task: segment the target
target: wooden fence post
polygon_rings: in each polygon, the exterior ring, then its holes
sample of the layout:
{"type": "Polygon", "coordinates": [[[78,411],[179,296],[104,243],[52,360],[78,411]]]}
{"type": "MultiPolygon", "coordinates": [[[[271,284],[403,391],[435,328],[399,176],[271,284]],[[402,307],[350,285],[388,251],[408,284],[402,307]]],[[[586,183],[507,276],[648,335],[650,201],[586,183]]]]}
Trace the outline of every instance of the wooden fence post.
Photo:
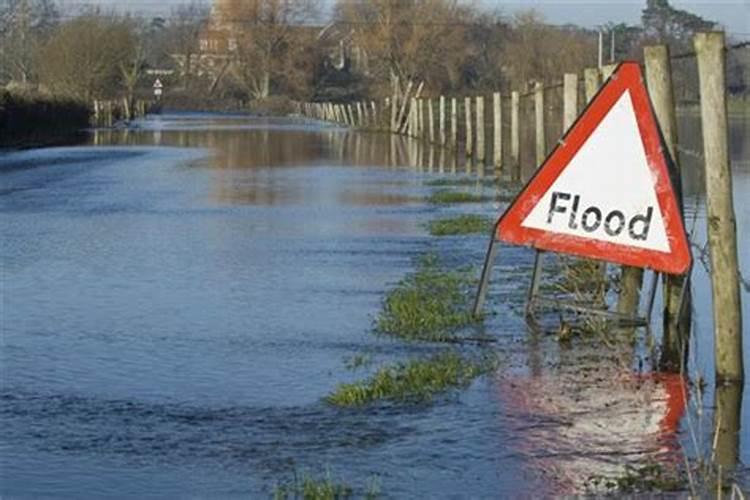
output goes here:
{"type": "Polygon", "coordinates": [[[586,68],[583,72],[583,78],[586,95],[586,104],[590,103],[598,91],[602,83],[601,78],[601,73],[599,72],[599,68],[586,68]]]}
{"type": "Polygon", "coordinates": [[[473,152],[472,120],[471,119],[471,97],[466,97],[464,101],[464,110],[466,131],[465,136],[465,152],[467,157],[472,156],[473,152]]]}
{"type": "Polygon", "coordinates": [[[511,157],[511,167],[516,180],[520,180],[521,175],[520,174],[520,135],[519,131],[520,105],[520,96],[518,91],[512,91],[511,96],[511,145],[510,149],[511,157]]]}
{"type": "Polygon", "coordinates": [[[616,68],[618,64],[610,64],[602,66],[601,70],[602,76],[602,80],[605,81],[610,77],[616,68]]]}
{"type": "Polygon", "coordinates": [[[453,97],[451,100],[451,139],[450,143],[452,148],[457,151],[458,129],[458,111],[457,98],[453,97]]]}
{"type": "Polygon", "coordinates": [[[476,158],[480,165],[484,165],[486,151],[485,150],[485,129],[484,106],[484,96],[477,96],[475,100],[476,110],[476,158]]]}
{"type": "Polygon", "coordinates": [[[390,129],[392,133],[397,133],[399,130],[397,124],[397,116],[398,112],[397,103],[397,96],[395,93],[390,100],[390,129]]]}
{"type": "Polygon", "coordinates": [[[425,130],[424,121],[424,99],[419,98],[421,99],[417,99],[417,109],[418,113],[417,118],[417,136],[420,140],[424,140],[424,134],[425,130]]]}
{"type": "Polygon", "coordinates": [[[442,94],[439,98],[439,141],[441,146],[445,147],[446,143],[446,131],[445,127],[446,123],[446,108],[445,110],[446,104],[445,98],[442,94]]]}
{"type": "MultiPolygon", "coordinates": [[[[419,133],[419,102],[416,97],[411,99],[411,107],[410,111],[412,118],[412,132],[411,136],[418,139],[419,133]]],[[[415,152],[416,155],[416,149],[415,152]]]]}
{"type": "Polygon", "coordinates": [[[431,144],[435,142],[435,128],[433,104],[433,99],[429,98],[427,99],[428,117],[428,137],[431,144]]]}
{"type": "Polygon", "coordinates": [[[545,113],[544,104],[544,86],[542,82],[536,81],[534,91],[535,111],[536,155],[536,167],[538,168],[543,162],[546,156],[546,142],[544,117],[545,113]]]}
{"type": "MultiPolygon", "coordinates": [[[[678,143],[677,124],[669,51],[667,45],[658,45],[644,47],[645,74],[648,90],[667,150],[673,161],[674,170],[670,174],[680,210],[683,211],[682,187],[682,177],[676,147],[678,143]]],[[[684,297],[685,302],[681,307],[682,290],[686,277],[667,275],[664,280],[663,301],[663,338],[660,364],[663,371],[679,372],[686,367],[687,352],[691,321],[691,305],[689,289],[684,297]]]]}
{"type": "Polygon", "coordinates": [[[728,129],[725,74],[726,68],[725,37],[723,32],[697,33],[694,40],[699,76],[702,126],[704,146],[708,239],[710,251],[714,319],[716,382],[740,382],[744,380],[741,306],[735,211],[733,202],[732,177],[728,149],[728,129]]]}
{"type": "Polygon", "coordinates": [[[564,106],[563,119],[563,131],[567,131],[576,120],[578,113],[578,75],[575,73],[567,73],[564,75],[563,88],[564,106]]]}
{"type": "Polygon", "coordinates": [[[500,174],[500,170],[502,166],[502,119],[501,96],[500,92],[493,92],[493,163],[496,170],[496,176],[499,180],[500,174]]]}

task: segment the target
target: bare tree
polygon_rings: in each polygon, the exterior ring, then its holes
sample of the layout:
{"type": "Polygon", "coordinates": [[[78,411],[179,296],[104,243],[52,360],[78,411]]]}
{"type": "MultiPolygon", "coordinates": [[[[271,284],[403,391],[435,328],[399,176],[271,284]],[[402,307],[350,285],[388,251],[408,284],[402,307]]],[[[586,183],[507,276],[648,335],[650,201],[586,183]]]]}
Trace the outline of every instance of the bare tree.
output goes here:
{"type": "Polygon", "coordinates": [[[136,58],[137,41],[133,23],[129,19],[90,13],[64,23],[57,32],[48,41],[41,52],[40,71],[42,82],[54,92],[85,100],[100,97],[117,95],[122,87],[123,81],[122,68],[127,68],[136,58]]]}
{"type": "Polygon", "coordinates": [[[395,81],[404,82],[409,79],[417,79],[426,81],[428,88],[437,91],[456,86],[460,83],[463,63],[470,48],[466,43],[467,26],[472,18],[472,9],[468,4],[454,0],[366,0],[355,2],[340,0],[336,8],[337,18],[342,30],[347,29],[352,33],[352,43],[366,52],[368,59],[368,69],[372,77],[385,88],[395,81]]]}
{"type": "Polygon", "coordinates": [[[248,0],[243,2],[230,2],[220,14],[230,33],[231,46],[235,47],[236,57],[235,76],[250,96],[255,99],[261,99],[269,96],[273,85],[283,82],[291,83],[313,73],[309,63],[301,56],[314,40],[314,31],[303,25],[317,15],[317,3],[312,0],[248,0]]]}
{"type": "Polygon", "coordinates": [[[25,83],[35,79],[36,57],[40,46],[56,25],[59,19],[59,14],[52,0],[0,0],[0,81],[7,80],[13,80],[25,83]]]}
{"type": "Polygon", "coordinates": [[[588,66],[596,65],[596,39],[594,34],[573,26],[555,26],[546,24],[543,17],[537,11],[531,10],[516,15],[502,54],[506,76],[513,86],[518,87],[532,80],[542,81],[551,77],[558,77],[566,72],[577,72],[588,66]]]}

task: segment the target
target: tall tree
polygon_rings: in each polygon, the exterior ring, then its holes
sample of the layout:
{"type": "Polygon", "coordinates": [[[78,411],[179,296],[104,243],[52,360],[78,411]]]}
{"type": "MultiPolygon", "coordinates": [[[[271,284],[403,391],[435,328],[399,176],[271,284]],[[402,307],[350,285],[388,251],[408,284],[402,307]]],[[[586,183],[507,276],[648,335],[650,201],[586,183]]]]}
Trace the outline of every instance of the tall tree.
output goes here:
{"type": "Polygon", "coordinates": [[[411,79],[424,80],[430,90],[437,91],[457,85],[461,79],[461,68],[470,48],[466,43],[466,31],[471,19],[471,9],[465,4],[456,0],[366,0],[355,2],[340,0],[336,7],[336,14],[341,27],[340,31],[351,31],[351,43],[367,53],[367,66],[371,77],[380,83],[383,91],[396,81],[401,82],[411,79]]]}
{"type": "Polygon", "coordinates": [[[303,26],[317,17],[317,3],[312,0],[247,0],[242,2],[236,1],[225,3],[225,8],[220,12],[221,22],[225,25],[236,54],[236,63],[234,67],[234,75],[251,98],[261,99],[269,96],[274,86],[292,85],[312,76],[312,61],[306,60],[303,56],[314,41],[314,31],[303,26]]]}
{"type": "Polygon", "coordinates": [[[0,0],[0,81],[13,80],[26,83],[36,79],[36,57],[40,46],[58,23],[59,19],[59,13],[53,0],[0,0]]]}
{"type": "Polygon", "coordinates": [[[47,42],[41,51],[40,70],[42,82],[55,92],[77,98],[88,100],[94,98],[115,96],[123,86],[123,68],[127,68],[136,58],[137,40],[132,20],[125,18],[101,15],[95,12],[80,16],[63,24],[60,28],[47,42]]]}

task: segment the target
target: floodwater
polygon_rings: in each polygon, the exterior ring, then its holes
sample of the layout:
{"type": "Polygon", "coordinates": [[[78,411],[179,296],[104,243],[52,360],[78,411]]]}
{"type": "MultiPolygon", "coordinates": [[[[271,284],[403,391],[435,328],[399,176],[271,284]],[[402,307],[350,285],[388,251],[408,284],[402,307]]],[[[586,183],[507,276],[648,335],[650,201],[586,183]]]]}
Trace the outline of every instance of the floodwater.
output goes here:
{"type": "MultiPolygon", "coordinates": [[[[710,445],[714,396],[709,382],[705,394],[691,397],[680,380],[637,374],[623,380],[620,355],[598,360],[603,365],[584,387],[575,376],[593,351],[587,347],[565,349],[554,337],[529,334],[520,313],[533,257],[528,249],[503,247],[493,279],[485,332],[496,337],[507,362],[503,369],[428,405],[378,405],[356,410],[335,409],[321,400],[341,382],[363,378],[381,364],[431,352],[440,346],[402,343],[373,335],[372,324],[386,290],[414,268],[414,259],[430,251],[452,266],[481,265],[487,242],[485,236],[438,239],[428,236],[423,224],[436,217],[463,211],[498,214],[506,203],[492,202],[459,207],[434,207],[425,202],[431,179],[465,173],[464,159],[400,139],[295,120],[195,114],[152,117],[130,130],[93,132],[87,145],[0,153],[0,207],[2,211],[2,349],[0,353],[0,497],[106,498],[252,497],[272,494],[275,485],[305,471],[327,471],[361,492],[374,480],[385,497],[464,497],[535,496],[578,492],[591,476],[607,474],[643,460],[677,464],[679,445],[693,455],[710,445]],[[347,359],[362,353],[374,358],[373,367],[347,369],[347,359]]],[[[732,121],[732,149],[739,235],[744,275],[750,277],[750,142],[747,121],[732,121]]],[[[694,283],[696,318],[691,367],[711,380],[713,370],[710,295],[705,269],[697,265],[694,283]]],[[[697,243],[706,239],[698,164],[686,157],[687,193],[697,243]]],[[[730,461],[733,449],[741,469],[750,464],[750,424],[721,438],[730,461]]],[[[744,398],[724,404],[745,424],[750,414],[747,391],[744,398]]],[[[695,118],[681,122],[684,140],[699,135],[695,118]]],[[[750,323],[750,293],[743,291],[745,323],[750,323]]],[[[466,189],[491,193],[493,188],[479,183],[466,189]]],[[[745,360],[750,370],[750,340],[745,341],[745,360]]],[[[490,173],[468,165],[473,175],[490,173]]]]}

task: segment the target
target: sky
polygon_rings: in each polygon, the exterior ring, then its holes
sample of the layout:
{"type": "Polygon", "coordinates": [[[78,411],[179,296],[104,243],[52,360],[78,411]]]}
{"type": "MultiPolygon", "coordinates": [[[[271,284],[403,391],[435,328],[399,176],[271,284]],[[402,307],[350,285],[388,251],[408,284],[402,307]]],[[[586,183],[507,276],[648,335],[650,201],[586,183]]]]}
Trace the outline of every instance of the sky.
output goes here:
{"type": "MultiPolygon", "coordinates": [[[[572,23],[587,27],[594,27],[611,22],[624,22],[637,25],[640,21],[640,14],[647,0],[478,0],[479,4],[491,9],[498,9],[509,16],[520,10],[534,8],[542,13],[549,22],[556,24],[572,23]]],[[[670,3],[677,8],[687,10],[720,23],[730,35],[740,39],[750,39],[750,0],[672,0],[670,3]]],[[[77,6],[83,3],[103,5],[146,15],[167,14],[172,6],[188,1],[186,0],[59,0],[62,5],[77,6]]],[[[330,5],[335,0],[321,0],[330,5]]]]}

